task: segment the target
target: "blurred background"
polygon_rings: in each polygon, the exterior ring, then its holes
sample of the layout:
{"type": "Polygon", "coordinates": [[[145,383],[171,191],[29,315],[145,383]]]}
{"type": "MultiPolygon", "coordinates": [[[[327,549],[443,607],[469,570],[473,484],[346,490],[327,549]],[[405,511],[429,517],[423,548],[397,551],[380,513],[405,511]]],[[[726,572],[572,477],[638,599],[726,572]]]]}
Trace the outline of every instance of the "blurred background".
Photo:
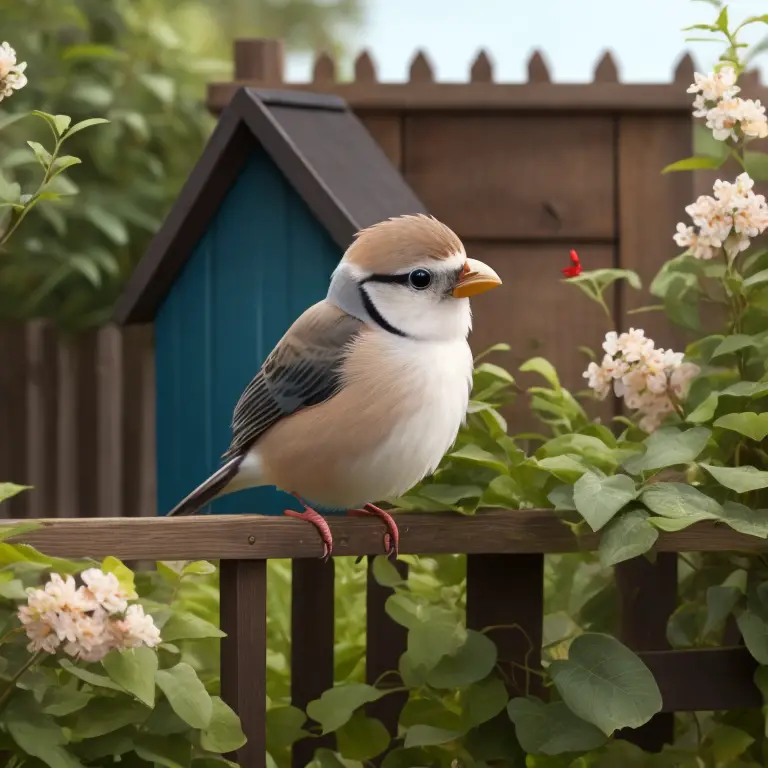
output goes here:
{"type": "MultiPolygon", "coordinates": [[[[107,116],[113,129],[82,134],[68,149],[85,160],[70,176],[81,192],[76,205],[40,205],[41,215],[30,217],[0,265],[0,319],[49,318],[66,331],[97,326],[107,321],[113,302],[199,154],[213,122],[204,105],[205,83],[232,78],[231,47],[235,37],[278,37],[288,50],[287,80],[308,79],[316,51],[329,51],[337,59],[339,78],[349,77],[355,54],[370,49],[381,80],[404,80],[415,50],[425,49],[439,80],[465,81],[471,62],[482,47],[492,56],[497,81],[523,81],[530,52],[542,50],[555,82],[591,81],[595,63],[605,50],[613,50],[623,82],[668,81],[682,50],[688,46],[701,68],[711,63],[720,46],[697,42],[686,44],[680,28],[712,17],[711,0],[646,0],[636,3],[607,0],[546,0],[532,4],[513,0],[317,0],[0,0],[3,35],[28,64],[29,85],[0,106],[0,115],[33,108],[74,117],[107,116]]],[[[0,132],[0,171],[22,181],[36,173],[34,157],[25,145],[31,131],[40,131],[39,141],[46,138],[46,126],[27,120],[0,132]]],[[[732,7],[745,15],[765,10],[759,0],[735,0],[732,7]]]]}

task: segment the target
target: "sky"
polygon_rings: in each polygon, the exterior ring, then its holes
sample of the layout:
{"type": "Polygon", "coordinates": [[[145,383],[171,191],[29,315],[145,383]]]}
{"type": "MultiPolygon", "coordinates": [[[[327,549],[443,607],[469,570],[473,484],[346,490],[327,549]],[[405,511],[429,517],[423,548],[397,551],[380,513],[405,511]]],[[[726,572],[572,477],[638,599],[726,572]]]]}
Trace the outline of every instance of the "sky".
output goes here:
{"type": "MultiPolygon", "coordinates": [[[[704,0],[478,0],[367,0],[367,19],[352,48],[370,50],[376,62],[380,81],[405,81],[411,57],[418,48],[426,49],[438,81],[467,81],[470,65],[479,49],[486,48],[494,63],[496,81],[517,82],[526,80],[526,63],[532,51],[538,48],[544,53],[554,82],[591,82],[595,64],[606,50],[611,50],[619,67],[620,79],[626,82],[668,82],[683,51],[690,50],[699,70],[713,64],[723,47],[716,44],[684,42],[687,35],[701,35],[680,31],[686,25],[713,21],[718,12],[704,0]]],[[[768,12],[767,0],[730,0],[731,19],[739,19],[768,12]]],[[[305,80],[310,66],[306,58],[291,61],[287,72],[289,80],[305,80]]],[[[768,25],[752,25],[753,34],[743,36],[748,43],[768,34],[768,25]]],[[[768,56],[760,57],[763,73],[768,56]]]]}

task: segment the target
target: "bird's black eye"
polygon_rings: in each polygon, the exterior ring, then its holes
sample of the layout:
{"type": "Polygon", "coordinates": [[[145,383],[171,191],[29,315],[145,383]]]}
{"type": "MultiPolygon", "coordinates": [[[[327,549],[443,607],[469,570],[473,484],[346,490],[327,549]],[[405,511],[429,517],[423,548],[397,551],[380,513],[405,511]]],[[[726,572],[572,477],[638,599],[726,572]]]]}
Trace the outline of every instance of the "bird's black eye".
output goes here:
{"type": "Polygon", "coordinates": [[[409,275],[409,281],[411,286],[419,290],[426,289],[430,284],[432,280],[432,275],[428,270],[420,268],[412,271],[409,275]]]}

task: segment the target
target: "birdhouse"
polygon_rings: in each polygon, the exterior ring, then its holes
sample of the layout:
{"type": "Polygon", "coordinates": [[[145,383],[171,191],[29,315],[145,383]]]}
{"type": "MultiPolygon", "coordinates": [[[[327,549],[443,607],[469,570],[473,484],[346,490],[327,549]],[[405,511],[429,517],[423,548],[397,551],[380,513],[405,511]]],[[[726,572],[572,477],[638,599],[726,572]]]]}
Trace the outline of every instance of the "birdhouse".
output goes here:
{"type": "MultiPolygon", "coordinates": [[[[156,435],[158,510],[163,515],[221,465],[220,458],[229,445],[232,414],[239,396],[288,327],[307,307],[325,298],[331,274],[357,231],[392,216],[426,211],[424,207],[342,98],[295,91],[270,91],[241,88],[230,102],[167,218],[135,270],[115,309],[115,319],[120,324],[154,323],[156,369],[156,435]]],[[[214,501],[205,512],[277,514],[296,503],[289,495],[267,488],[239,492],[214,501]]]]}

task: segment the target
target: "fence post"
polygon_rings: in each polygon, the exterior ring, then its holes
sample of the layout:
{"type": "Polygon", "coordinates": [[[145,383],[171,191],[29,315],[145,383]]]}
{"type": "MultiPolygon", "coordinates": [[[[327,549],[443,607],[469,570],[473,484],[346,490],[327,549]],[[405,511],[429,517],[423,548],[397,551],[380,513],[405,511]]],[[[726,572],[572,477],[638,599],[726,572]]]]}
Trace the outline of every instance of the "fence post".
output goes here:
{"type": "Polygon", "coordinates": [[[239,716],[248,741],[232,758],[244,768],[266,768],[266,652],[267,638],[266,621],[267,599],[266,560],[222,560],[220,571],[220,599],[221,629],[228,635],[221,641],[221,694],[223,699],[239,716]]]}
{"type": "MultiPolygon", "coordinates": [[[[407,629],[391,619],[385,610],[385,603],[394,590],[381,586],[375,579],[373,573],[374,556],[368,558],[366,617],[366,682],[372,686],[386,671],[397,670],[400,656],[405,652],[407,644],[407,629]]],[[[366,709],[368,715],[380,719],[392,737],[396,736],[400,712],[409,695],[405,692],[389,695],[368,705],[366,709]]],[[[408,565],[400,560],[393,563],[403,579],[407,579],[408,565]]]]}
{"type": "MultiPolygon", "coordinates": [[[[666,628],[669,617],[675,610],[677,598],[677,555],[673,553],[659,553],[654,565],[641,557],[619,564],[616,568],[616,578],[621,596],[620,635],[623,642],[634,651],[655,651],[668,649],[669,645],[666,637],[666,628]]],[[[674,713],[659,713],[641,728],[620,732],[620,737],[648,751],[660,751],[665,743],[672,743],[674,735],[674,713]]]]}
{"type": "MultiPolygon", "coordinates": [[[[334,684],[334,560],[325,561],[313,559],[296,559],[292,561],[291,649],[291,704],[305,711],[307,704],[317,698],[334,684]]],[[[333,735],[324,737],[305,739],[294,744],[292,752],[292,765],[296,768],[304,768],[311,760],[315,750],[320,747],[333,747],[333,735]]]]}
{"type": "Polygon", "coordinates": [[[279,40],[261,39],[241,39],[234,42],[234,73],[236,81],[254,81],[273,84],[281,83],[283,78],[284,58],[283,42],[279,40]]]}

